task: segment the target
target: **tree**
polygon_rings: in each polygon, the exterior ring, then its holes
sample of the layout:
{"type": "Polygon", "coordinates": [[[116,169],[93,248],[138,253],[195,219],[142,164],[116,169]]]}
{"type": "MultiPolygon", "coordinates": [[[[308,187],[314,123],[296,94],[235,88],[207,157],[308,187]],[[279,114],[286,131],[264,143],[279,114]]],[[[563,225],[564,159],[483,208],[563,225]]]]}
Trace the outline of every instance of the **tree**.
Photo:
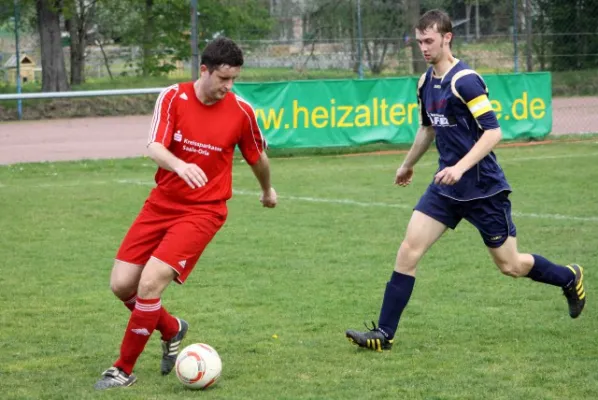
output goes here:
{"type": "Polygon", "coordinates": [[[40,37],[41,53],[42,75],[42,91],[48,92],[59,91],[65,91],[69,89],[61,41],[60,19],[61,7],[61,0],[36,0],[37,22],[40,37]]]}
{"type": "MultiPolygon", "coordinates": [[[[413,37],[415,34],[414,30],[421,15],[421,9],[420,0],[407,0],[408,3],[407,8],[407,20],[408,18],[407,26],[409,27],[409,31],[413,37]]],[[[426,71],[427,65],[422,55],[418,45],[415,40],[411,40],[412,66],[413,72],[417,74],[422,73],[426,71]]]]}
{"type": "Polygon", "coordinates": [[[362,21],[366,56],[370,69],[373,74],[378,74],[383,70],[385,58],[390,44],[395,44],[397,48],[400,46],[401,40],[406,28],[406,22],[403,16],[404,5],[402,0],[372,0],[361,2],[365,5],[362,10],[363,22],[362,21]]]}
{"type": "Polygon", "coordinates": [[[370,71],[375,74],[379,74],[383,70],[385,60],[391,45],[399,47],[405,29],[404,8],[404,0],[364,0],[360,2],[362,19],[362,38],[358,38],[356,26],[356,18],[357,10],[355,0],[312,0],[306,12],[306,31],[305,36],[311,41],[341,39],[349,37],[351,41],[352,57],[358,62],[356,54],[357,40],[362,40],[364,52],[370,71]]]}
{"type": "Polygon", "coordinates": [[[580,0],[579,3],[578,13],[579,23],[577,32],[579,32],[577,44],[577,53],[579,56],[578,66],[583,69],[594,68],[598,67],[598,57],[595,55],[598,54],[598,27],[596,23],[596,17],[598,14],[598,2],[595,0],[580,0]]]}
{"type": "Polygon", "coordinates": [[[63,12],[65,21],[65,28],[70,36],[70,81],[71,85],[77,85],[85,82],[85,51],[87,44],[87,34],[93,20],[94,14],[98,0],[64,0],[64,8],[63,12]]]}
{"type": "Polygon", "coordinates": [[[598,59],[595,55],[598,51],[598,40],[596,39],[598,31],[595,20],[595,16],[598,11],[598,3],[594,0],[573,0],[566,2],[555,0],[545,0],[537,2],[538,12],[534,24],[548,32],[551,61],[550,70],[577,70],[598,67],[598,59]]]}
{"type": "MultiPolygon", "coordinates": [[[[141,58],[137,62],[140,71],[144,76],[165,74],[174,68],[173,63],[179,60],[187,60],[191,58],[190,37],[190,6],[188,1],[154,0],[132,1],[127,11],[128,25],[121,33],[120,44],[141,47],[141,58]]],[[[265,37],[269,34],[272,24],[266,4],[260,0],[200,0],[198,6],[200,14],[198,35],[200,49],[209,40],[218,35],[223,35],[236,39],[248,40],[265,37]]]]}
{"type": "MultiPolygon", "coordinates": [[[[119,44],[128,43],[127,36],[131,30],[131,26],[136,26],[141,17],[135,10],[131,3],[131,0],[98,0],[98,3],[93,14],[93,21],[94,25],[93,32],[89,37],[93,44],[98,45],[102,54],[106,69],[111,79],[113,78],[110,66],[111,62],[110,55],[105,50],[105,45],[117,43],[119,44]]],[[[122,49],[126,52],[128,49],[122,49]]]]}

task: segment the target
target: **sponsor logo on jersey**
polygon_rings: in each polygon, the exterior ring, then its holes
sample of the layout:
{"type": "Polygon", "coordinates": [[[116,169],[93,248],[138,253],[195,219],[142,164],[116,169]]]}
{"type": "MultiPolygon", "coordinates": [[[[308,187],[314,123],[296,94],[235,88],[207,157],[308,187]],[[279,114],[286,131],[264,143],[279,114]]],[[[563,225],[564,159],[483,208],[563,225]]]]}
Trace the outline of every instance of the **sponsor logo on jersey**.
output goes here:
{"type": "Polygon", "coordinates": [[[450,121],[447,117],[442,114],[437,113],[433,113],[427,112],[428,116],[433,126],[445,127],[456,126],[456,120],[450,121]]]}
{"type": "Polygon", "coordinates": [[[179,130],[174,134],[173,139],[177,142],[181,142],[182,140],[182,136],[183,138],[181,131],[179,130]]]}

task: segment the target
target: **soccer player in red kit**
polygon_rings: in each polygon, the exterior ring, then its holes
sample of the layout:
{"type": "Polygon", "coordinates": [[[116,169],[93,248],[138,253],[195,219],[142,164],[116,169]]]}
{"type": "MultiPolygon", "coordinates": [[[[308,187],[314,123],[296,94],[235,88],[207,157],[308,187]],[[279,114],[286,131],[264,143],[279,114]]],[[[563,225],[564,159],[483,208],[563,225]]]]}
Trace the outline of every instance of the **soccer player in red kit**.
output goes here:
{"type": "Polygon", "coordinates": [[[137,380],[132,369],[154,330],[159,330],[162,339],[163,355],[161,362],[161,374],[166,375],[172,371],[181,342],[189,328],[187,322],[170,314],[161,304],[161,295],[172,280],[180,284],[186,280],[205,248],[225,222],[227,215],[226,201],[232,196],[232,162],[236,145],[252,169],[262,189],[261,202],[264,207],[272,208],[276,206],[277,196],[271,185],[269,161],[265,152],[266,144],[257,123],[253,109],[246,101],[230,91],[243,63],[242,50],[228,38],[218,38],[207,45],[201,56],[200,76],[197,81],[177,84],[167,88],[159,95],[155,108],[149,136],[148,153],[159,167],[155,176],[157,186],[153,189],[118,250],[110,281],[112,291],[132,311],[121,345],[119,357],[94,386],[99,390],[132,385],[137,380]]]}

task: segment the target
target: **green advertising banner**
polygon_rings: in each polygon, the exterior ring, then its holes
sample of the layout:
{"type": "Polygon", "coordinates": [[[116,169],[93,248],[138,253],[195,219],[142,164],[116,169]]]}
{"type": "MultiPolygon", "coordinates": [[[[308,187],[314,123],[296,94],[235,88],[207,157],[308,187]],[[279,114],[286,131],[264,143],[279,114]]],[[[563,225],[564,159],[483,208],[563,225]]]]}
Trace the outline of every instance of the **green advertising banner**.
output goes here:
{"type": "MultiPolygon", "coordinates": [[[[382,79],[350,80],[296,81],[269,83],[236,83],[234,91],[254,106],[259,124],[271,148],[290,148],[346,146],[379,142],[412,144],[418,125],[418,106],[416,96],[417,78],[411,77],[382,79]]],[[[504,139],[541,138],[549,134],[552,126],[551,97],[551,77],[549,73],[531,73],[527,74],[492,75],[483,76],[490,93],[490,98],[502,128],[504,139]]]]}

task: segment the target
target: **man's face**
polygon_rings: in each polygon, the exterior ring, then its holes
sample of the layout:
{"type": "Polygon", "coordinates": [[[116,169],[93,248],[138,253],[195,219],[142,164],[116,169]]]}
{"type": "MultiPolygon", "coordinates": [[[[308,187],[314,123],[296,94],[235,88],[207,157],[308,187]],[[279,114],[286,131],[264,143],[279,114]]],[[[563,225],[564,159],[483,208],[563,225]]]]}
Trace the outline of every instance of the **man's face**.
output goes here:
{"type": "Polygon", "coordinates": [[[437,63],[444,58],[446,51],[449,47],[450,41],[452,37],[452,33],[446,33],[445,35],[441,35],[438,31],[436,25],[435,25],[423,31],[421,31],[416,29],[416,40],[419,46],[425,61],[433,65],[437,63]]]}
{"type": "Polygon", "coordinates": [[[233,67],[223,64],[211,72],[208,69],[204,64],[200,68],[201,74],[200,78],[204,95],[209,98],[215,101],[222,100],[232,88],[234,82],[240,72],[241,67],[233,67]]]}

